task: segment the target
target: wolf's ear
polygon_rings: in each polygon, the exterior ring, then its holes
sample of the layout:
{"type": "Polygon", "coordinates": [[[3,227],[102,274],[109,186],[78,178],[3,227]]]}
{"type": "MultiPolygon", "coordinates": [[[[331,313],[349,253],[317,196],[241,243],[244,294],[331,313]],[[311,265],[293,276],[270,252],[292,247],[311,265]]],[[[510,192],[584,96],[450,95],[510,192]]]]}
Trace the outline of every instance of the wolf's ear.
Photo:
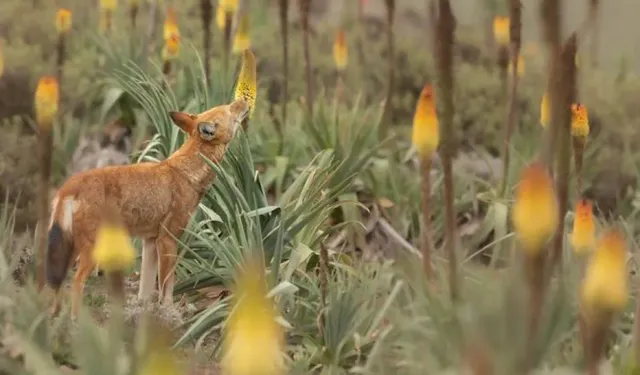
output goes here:
{"type": "Polygon", "coordinates": [[[184,131],[190,135],[191,135],[195,128],[195,121],[197,118],[197,116],[181,112],[172,111],[169,114],[174,123],[184,131]]]}
{"type": "Polygon", "coordinates": [[[238,99],[234,101],[234,102],[230,104],[230,112],[236,117],[237,121],[242,121],[247,115],[249,111],[249,106],[247,102],[243,99],[238,99]]]}

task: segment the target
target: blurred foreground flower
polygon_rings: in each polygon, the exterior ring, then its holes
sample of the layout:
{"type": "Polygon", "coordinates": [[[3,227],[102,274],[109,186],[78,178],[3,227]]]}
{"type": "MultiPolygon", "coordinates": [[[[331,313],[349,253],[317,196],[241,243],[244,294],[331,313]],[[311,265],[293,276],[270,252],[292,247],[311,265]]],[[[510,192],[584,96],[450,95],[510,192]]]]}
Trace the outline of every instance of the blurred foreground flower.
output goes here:
{"type": "Polygon", "coordinates": [[[185,373],[178,365],[176,354],[171,348],[170,332],[167,327],[155,322],[148,328],[149,338],[147,341],[150,345],[146,349],[141,362],[142,362],[138,375],[179,375],[185,373]]]}
{"type": "Polygon", "coordinates": [[[55,77],[51,76],[44,76],[39,81],[36,89],[35,98],[35,108],[36,120],[40,127],[45,129],[50,130],[58,111],[59,101],[59,86],[55,77]]]}
{"type": "Polygon", "coordinates": [[[440,140],[439,131],[439,122],[436,111],[435,96],[432,86],[427,83],[423,88],[415,110],[413,123],[412,142],[421,159],[430,158],[437,148],[440,140]]]}
{"type": "Polygon", "coordinates": [[[222,366],[224,375],[277,375],[286,373],[283,358],[283,330],[276,320],[277,316],[276,310],[272,302],[267,296],[267,290],[264,278],[264,270],[255,261],[247,264],[244,272],[239,273],[235,291],[233,307],[225,327],[223,347],[224,351],[222,366]]]}
{"type": "Polygon", "coordinates": [[[113,11],[117,8],[117,5],[118,1],[116,0],[100,0],[100,8],[104,10],[108,10],[113,11]]]}
{"type": "Polygon", "coordinates": [[[250,26],[250,21],[249,14],[245,13],[241,18],[238,24],[236,32],[233,43],[233,53],[240,53],[250,48],[251,47],[250,26]]]}
{"type": "MultiPolygon", "coordinates": [[[[525,61],[522,55],[518,55],[518,60],[517,75],[520,77],[524,76],[525,71],[525,61]]],[[[512,71],[513,69],[511,60],[509,61],[508,70],[508,74],[512,76],[512,71]]]]}
{"type": "Polygon", "coordinates": [[[588,111],[585,105],[580,103],[572,104],[572,113],[571,132],[572,136],[577,137],[584,137],[588,136],[590,130],[588,116],[588,111]]]}
{"type": "Polygon", "coordinates": [[[162,52],[162,59],[166,62],[174,59],[178,56],[180,49],[181,42],[181,38],[179,34],[173,34],[167,38],[163,47],[162,52]]]}
{"type": "Polygon", "coordinates": [[[59,34],[63,34],[67,33],[71,29],[72,21],[72,13],[69,9],[61,8],[57,10],[55,21],[56,29],[59,34]]]}
{"type": "Polygon", "coordinates": [[[582,287],[582,301],[587,310],[605,311],[610,312],[624,310],[628,298],[627,271],[626,267],[627,255],[625,238],[619,230],[609,229],[601,238],[587,268],[582,287]]]}
{"type": "Polygon", "coordinates": [[[250,119],[255,109],[255,105],[257,94],[257,84],[256,63],[255,56],[251,50],[247,49],[242,54],[242,65],[235,91],[234,97],[236,100],[240,98],[244,99],[249,106],[250,111],[248,117],[250,119]]]}
{"type": "Polygon", "coordinates": [[[136,253],[126,230],[114,216],[109,216],[104,219],[99,228],[97,233],[95,245],[93,252],[93,259],[97,267],[108,273],[122,271],[134,264],[136,253]]]}
{"type": "Polygon", "coordinates": [[[168,7],[166,17],[163,26],[163,38],[165,42],[169,39],[174,35],[180,36],[179,28],[177,22],[177,17],[175,11],[172,7],[168,7]]]}
{"type": "Polygon", "coordinates": [[[576,253],[584,253],[590,250],[594,247],[596,238],[595,237],[595,226],[593,214],[593,205],[591,201],[584,199],[582,199],[577,202],[575,210],[575,215],[572,234],[571,235],[571,244],[576,253]]]}
{"type": "Polygon", "coordinates": [[[347,46],[345,33],[343,29],[341,29],[337,32],[333,47],[333,57],[335,66],[338,71],[343,71],[346,69],[348,62],[348,46],[347,46]]]}
{"type": "Polygon", "coordinates": [[[223,31],[225,28],[226,21],[226,17],[225,12],[221,5],[218,5],[217,9],[216,10],[216,24],[219,29],[219,30],[223,31]]]}
{"type": "Polygon", "coordinates": [[[508,16],[495,16],[493,22],[493,28],[494,38],[498,45],[502,47],[506,47],[510,41],[510,20],[508,16]]]}
{"type": "Polygon", "coordinates": [[[550,116],[550,107],[548,98],[548,94],[549,93],[545,92],[542,97],[540,107],[540,123],[543,128],[547,126],[549,122],[550,116]]]}
{"type": "Polygon", "coordinates": [[[235,13],[238,9],[238,0],[220,0],[219,3],[219,7],[225,12],[235,13]]]}
{"type": "Polygon", "coordinates": [[[559,220],[558,206],[557,199],[552,180],[543,163],[535,162],[524,168],[515,195],[515,201],[512,211],[512,219],[515,230],[526,252],[532,255],[539,253],[548,239],[553,235],[557,228],[559,220]]]}

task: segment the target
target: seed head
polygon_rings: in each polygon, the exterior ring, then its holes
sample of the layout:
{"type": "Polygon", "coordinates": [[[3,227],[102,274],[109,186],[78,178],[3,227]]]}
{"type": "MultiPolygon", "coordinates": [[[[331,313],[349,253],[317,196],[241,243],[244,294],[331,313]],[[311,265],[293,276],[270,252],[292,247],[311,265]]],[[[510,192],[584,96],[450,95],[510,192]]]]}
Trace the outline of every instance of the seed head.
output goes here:
{"type": "Polygon", "coordinates": [[[576,253],[584,253],[594,248],[596,239],[595,236],[595,226],[593,214],[593,205],[591,201],[585,199],[581,199],[576,204],[574,221],[573,226],[573,230],[571,236],[571,245],[576,253]]]}
{"type": "Polygon", "coordinates": [[[516,232],[526,252],[533,255],[539,253],[548,239],[555,233],[559,221],[558,204],[553,182],[544,165],[539,162],[534,162],[524,169],[515,194],[515,201],[512,211],[512,221],[516,232]]]}
{"type": "Polygon", "coordinates": [[[50,130],[58,111],[59,101],[59,86],[55,77],[51,76],[44,76],[39,81],[36,89],[35,98],[35,106],[36,120],[41,128],[41,129],[50,130]]]}
{"type": "Polygon", "coordinates": [[[64,34],[70,31],[72,23],[72,12],[68,9],[64,8],[60,8],[56,13],[55,23],[57,32],[60,34],[64,34]]]}
{"type": "Polygon", "coordinates": [[[440,140],[440,135],[439,122],[436,111],[435,94],[431,85],[427,84],[422,89],[415,111],[413,123],[412,142],[421,158],[430,158],[437,148],[440,140]]]}
{"type": "Polygon", "coordinates": [[[618,230],[614,229],[610,229],[604,233],[588,265],[582,285],[582,301],[587,309],[602,311],[619,311],[625,308],[628,297],[628,293],[626,261],[627,250],[624,235],[618,230]]]}
{"type": "Polygon", "coordinates": [[[348,48],[346,40],[345,30],[341,29],[337,32],[333,47],[333,57],[336,68],[339,71],[343,71],[346,69],[348,62],[348,48]]]}
{"type": "Polygon", "coordinates": [[[236,100],[241,98],[245,100],[249,106],[250,111],[249,114],[250,119],[255,109],[255,103],[257,95],[257,82],[256,63],[255,56],[250,49],[245,49],[242,54],[242,65],[235,91],[235,98],[236,100]]]}

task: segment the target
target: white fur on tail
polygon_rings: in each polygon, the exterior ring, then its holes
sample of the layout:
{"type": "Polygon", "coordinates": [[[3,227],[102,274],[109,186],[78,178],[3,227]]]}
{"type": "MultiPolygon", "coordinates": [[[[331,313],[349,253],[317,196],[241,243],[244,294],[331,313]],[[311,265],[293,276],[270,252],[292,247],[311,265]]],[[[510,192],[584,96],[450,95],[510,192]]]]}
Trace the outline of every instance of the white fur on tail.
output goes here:
{"type": "Polygon", "coordinates": [[[52,203],[52,212],[49,227],[49,229],[57,218],[59,220],[59,224],[64,232],[70,234],[72,233],[73,215],[77,208],[77,203],[73,197],[65,197],[62,202],[62,207],[60,207],[59,197],[55,197],[52,203]],[[59,216],[58,209],[62,209],[61,215],[59,216]]]}

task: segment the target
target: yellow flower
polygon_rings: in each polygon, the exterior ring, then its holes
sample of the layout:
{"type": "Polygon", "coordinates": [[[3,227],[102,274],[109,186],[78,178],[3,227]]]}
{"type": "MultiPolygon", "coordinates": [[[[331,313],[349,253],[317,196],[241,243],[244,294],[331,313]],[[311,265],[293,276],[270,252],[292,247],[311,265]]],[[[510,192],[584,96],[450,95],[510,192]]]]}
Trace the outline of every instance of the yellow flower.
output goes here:
{"type": "Polygon", "coordinates": [[[241,18],[238,24],[236,32],[233,43],[233,53],[239,53],[250,48],[251,47],[250,28],[250,21],[249,16],[246,12],[241,18]]]}
{"type": "Polygon", "coordinates": [[[238,7],[238,0],[220,0],[219,3],[219,7],[225,12],[235,13],[237,11],[238,7]]]}
{"type": "Polygon", "coordinates": [[[167,14],[163,26],[163,38],[165,42],[169,39],[174,35],[180,36],[179,28],[177,23],[177,19],[175,11],[173,8],[169,7],[167,10],[167,14]]]}
{"type": "Polygon", "coordinates": [[[101,9],[106,10],[114,11],[117,7],[118,0],[100,0],[100,5],[101,9]]]}
{"type": "Polygon", "coordinates": [[[254,55],[250,49],[243,50],[242,59],[242,65],[235,91],[235,98],[236,100],[241,98],[245,100],[249,106],[250,111],[249,114],[250,119],[255,109],[255,104],[257,93],[257,84],[256,61],[254,55]]]}
{"type": "Polygon", "coordinates": [[[178,56],[180,50],[181,38],[178,34],[173,34],[167,38],[164,45],[162,52],[162,60],[166,61],[174,59],[178,56]]]}
{"type": "Polygon", "coordinates": [[[348,62],[348,48],[345,34],[344,30],[341,29],[337,32],[333,47],[333,57],[336,68],[339,71],[343,71],[346,69],[348,62]]]}
{"type": "Polygon", "coordinates": [[[219,4],[216,10],[216,24],[219,29],[219,30],[223,31],[225,28],[226,19],[226,15],[224,10],[220,4],[219,4]]]}
{"type": "MultiPolygon", "coordinates": [[[[518,55],[518,64],[517,73],[519,77],[523,76],[525,72],[525,61],[522,55],[518,55]]],[[[511,75],[512,73],[512,69],[513,69],[511,60],[509,60],[508,70],[508,74],[511,75]]]]}
{"type": "Polygon", "coordinates": [[[588,111],[586,106],[580,103],[572,104],[572,113],[571,132],[572,136],[577,137],[584,137],[588,136],[590,128],[589,127],[588,111]]]}
{"type": "Polygon", "coordinates": [[[618,311],[624,309],[627,303],[628,293],[626,262],[626,245],[624,235],[619,231],[614,229],[610,229],[602,236],[594,253],[588,265],[582,284],[582,300],[586,308],[591,309],[610,311],[618,311]]]}
{"type": "Polygon", "coordinates": [[[539,162],[534,162],[525,168],[523,172],[515,194],[515,201],[512,211],[512,221],[516,232],[526,252],[533,255],[539,253],[545,243],[554,233],[558,225],[559,218],[557,198],[554,189],[553,182],[544,165],[539,162]]]}
{"type": "Polygon", "coordinates": [[[57,11],[55,21],[56,29],[60,34],[67,33],[71,29],[72,21],[72,12],[68,9],[62,8],[57,11]]]}
{"type": "Polygon", "coordinates": [[[416,106],[413,123],[412,142],[418,153],[422,159],[431,157],[438,147],[440,138],[439,133],[439,122],[436,111],[435,96],[433,89],[430,84],[426,84],[421,91],[420,97],[416,106]]]}
{"type": "Polygon", "coordinates": [[[150,336],[148,340],[149,346],[146,350],[146,352],[141,361],[141,366],[138,375],[179,375],[184,373],[178,364],[176,355],[171,348],[170,337],[170,333],[165,325],[155,324],[148,330],[150,336]]]}
{"type": "Polygon", "coordinates": [[[575,212],[575,216],[573,225],[573,229],[571,237],[571,244],[576,253],[583,253],[593,248],[595,244],[595,226],[593,214],[593,205],[591,201],[584,199],[580,199],[576,205],[575,212]]]}
{"type": "Polygon", "coordinates": [[[507,46],[510,41],[510,21],[509,17],[505,16],[495,16],[493,22],[493,26],[494,38],[498,45],[503,46],[507,46]]]}
{"type": "Polygon", "coordinates": [[[540,106],[540,123],[543,128],[546,127],[549,122],[550,116],[550,109],[548,97],[548,93],[546,91],[543,95],[540,106]]]}
{"type": "Polygon", "coordinates": [[[283,330],[276,320],[277,314],[275,307],[267,296],[267,290],[264,280],[264,271],[255,261],[247,264],[245,272],[239,274],[234,295],[233,307],[225,326],[223,346],[224,353],[222,361],[223,375],[280,375],[286,373],[283,358],[283,330]]]}
{"type": "Polygon", "coordinates": [[[93,259],[97,266],[107,272],[122,271],[129,267],[134,263],[136,254],[126,229],[117,221],[110,219],[105,219],[101,224],[97,233],[95,245],[93,252],[93,259]]]}
{"type": "Polygon", "coordinates": [[[51,76],[44,76],[39,81],[36,89],[35,98],[35,108],[36,120],[40,126],[48,130],[50,129],[57,114],[59,103],[59,86],[55,77],[51,76]]]}

